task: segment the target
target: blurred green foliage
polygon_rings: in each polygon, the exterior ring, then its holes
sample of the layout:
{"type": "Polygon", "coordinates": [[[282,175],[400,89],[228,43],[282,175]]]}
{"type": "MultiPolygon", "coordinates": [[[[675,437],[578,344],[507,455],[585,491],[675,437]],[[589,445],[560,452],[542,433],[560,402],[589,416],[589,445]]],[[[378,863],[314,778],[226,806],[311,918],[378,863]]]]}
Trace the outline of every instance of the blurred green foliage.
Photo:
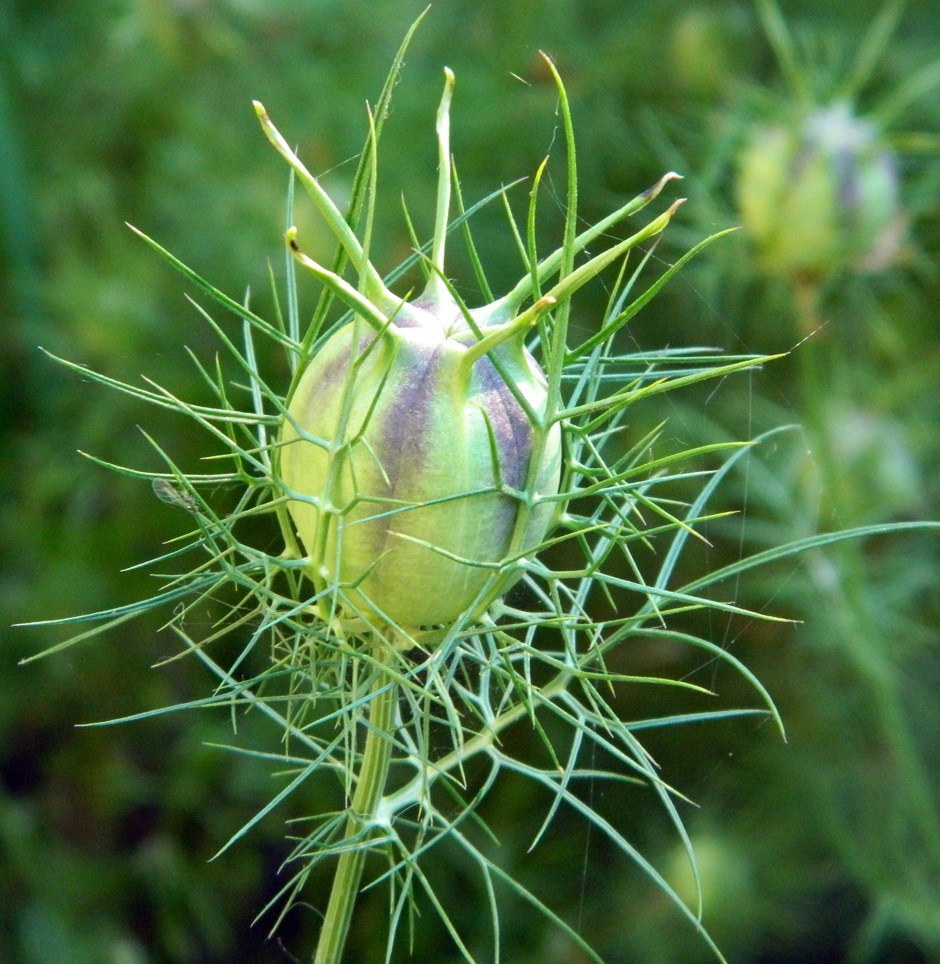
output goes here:
{"type": "MultiPolygon", "coordinates": [[[[410,0],[11,0],[0,9],[0,152],[0,428],[0,625],[105,608],[147,592],[152,576],[119,570],[155,554],[181,523],[146,487],[105,473],[74,452],[154,469],[131,402],[93,389],[45,359],[37,345],[126,379],[141,371],[186,395],[185,344],[208,355],[212,343],[174,276],[123,224],[134,223],[233,296],[269,312],[268,260],[280,267],[286,177],[259,130],[249,101],[262,100],[332,192],[343,196],[365,128],[365,100],[375,98],[401,36],[424,4],[410,0]]],[[[940,961],[940,551],[935,537],[908,535],[844,546],[728,587],[728,595],[801,621],[789,628],[715,620],[709,632],[755,670],[780,703],[790,742],[746,723],[662,732],[650,744],[668,779],[702,806],[687,819],[702,862],[707,924],[732,961],[940,961]]],[[[0,657],[0,878],[8,883],[0,911],[0,959],[20,962],[281,961],[309,946],[317,915],[293,911],[273,940],[253,917],[276,891],[286,813],[276,812],[213,863],[206,862],[270,796],[269,768],[207,745],[231,741],[229,718],[181,714],[110,729],[75,730],[73,726],[201,697],[209,681],[189,662],[147,669],[174,651],[154,623],[133,629],[22,668],[16,662],[55,641],[38,629],[5,632],[0,657]]],[[[689,243],[734,222],[734,167],[750,123],[770,113],[785,88],[754,8],[744,1],[483,0],[435,5],[410,52],[383,146],[376,259],[389,269],[409,252],[398,195],[425,236],[430,232],[436,170],[431,117],[444,63],[456,71],[453,148],[467,202],[532,171],[555,141],[555,93],[536,51],[553,55],[570,91],[579,141],[583,214],[591,220],[674,166],[691,201],[656,255],[671,260],[689,243]]],[[[718,566],[741,553],[830,528],[938,516],[940,492],[940,343],[936,337],[940,282],[940,92],[926,84],[886,130],[900,158],[901,199],[909,224],[901,260],[874,276],[834,271],[815,290],[813,336],[785,360],[754,378],[663,411],[676,439],[746,438],[783,423],[800,426],[762,446],[725,495],[738,517],[708,527],[711,544],[685,565],[718,566]]],[[[509,862],[564,904],[611,962],[702,961],[702,947],[636,869],[597,849],[576,821],[559,825],[531,856],[513,831],[514,816],[539,805],[509,781],[485,803],[509,862]]],[[[806,333],[799,292],[785,279],[764,277],[744,235],[718,243],[635,321],[631,336],[644,348],[689,344],[759,352],[793,349],[806,333]]],[[[781,8],[815,82],[840,76],[882,3],[793,0],[781,8]]],[[[933,62],[940,42],[940,6],[910,2],[858,100],[861,113],[933,62]]],[[[679,887],[688,886],[659,812],[630,800],[632,836],[679,887]]],[[[513,245],[496,207],[475,230],[495,289],[519,273],[513,245]]],[[[737,682],[679,652],[649,648],[627,670],[684,673],[726,694],[737,682]]],[[[575,960],[526,914],[506,937],[512,962],[575,960]]],[[[377,960],[386,908],[377,895],[360,908],[351,960],[377,960]]],[[[177,424],[147,416],[146,428],[183,463],[202,454],[177,424]]],[[[445,936],[419,922],[415,960],[453,960],[445,936]]],[[[271,735],[253,717],[238,718],[239,740],[267,748],[271,735]]],[[[476,898],[472,885],[443,856],[432,872],[476,898]]],[[[639,718],[671,711],[643,693],[623,711],[639,718]]],[[[316,251],[318,224],[301,222],[306,248],[316,251]]]]}

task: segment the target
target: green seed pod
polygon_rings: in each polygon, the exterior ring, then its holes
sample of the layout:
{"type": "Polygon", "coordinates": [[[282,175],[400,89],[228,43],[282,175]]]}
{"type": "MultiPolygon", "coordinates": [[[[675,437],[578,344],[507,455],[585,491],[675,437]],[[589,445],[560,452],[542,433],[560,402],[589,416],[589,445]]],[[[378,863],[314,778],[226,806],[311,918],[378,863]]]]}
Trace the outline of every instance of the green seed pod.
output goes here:
{"type": "Polygon", "coordinates": [[[896,158],[879,137],[873,125],[855,115],[847,104],[837,103],[810,113],[800,124],[787,126],[779,124],[758,128],[740,157],[737,197],[741,219],[756,248],[763,268],[776,275],[818,278],[839,270],[871,271],[881,269],[897,255],[904,221],[900,209],[896,158]]]}
{"type": "Polygon", "coordinates": [[[288,504],[301,541],[312,560],[314,582],[321,586],[340,585],[348,607],[367,617],[413,628],[452,622],[473,604],[488,578],[510,549],[518,525],[524,528],[515,550],[524,553],[541,543],[551,520],[551,504],[531,505],[533,498],[557,493],[560,469],[560,430],[555,424],[538,454],[535,492],[526,497],[535,431],[513,388],[538,416],[544,413],[547,387],[542,372],[522,343],[524,332],[515,324],[496,331],[498,344],[486,354],[454,304],[449,318],[417,302],[403,306],[387,328],[378,334],[361,324],[349,323],[329,338],[307,366],[291,402],[282,435],[281,473],[288,490],[301,497],[288,504]]]}
{"type": "Polygon", "coordinates": [[[351,320],[316,345],[289,397],[278,447],[278,470],[289,510],[325,615],[359,618],[374,629],[389,624],[413,640],[412,631],[451,625],[465,615],[475,620],[523,574],[520,558],[537,550],[567,505],[561,487],[563,406],[560,387],[566,322],[547,318],[540,347],[551,359],[548,379],[525,346],[526,335],[547,310],[562,304],[606,267],[664,230],[682,200],[630,236],[575,267],[564,264],[623,219],[649,205],[676,176],[673,172],[542,260],[500,299],[473,309],[457,304],[443,277],[450,194],[449,109],[454,77],[445,69],[445,87],[437,118],[439,157],[438,203],[427,288],[416,301],[404,302],[385,286],[343,215],[278,132],[260,103],[254,105],[265,133],[291,167],[336,236],[359,278],[356,288],[300,250],[293,227],[286,234],[291,254],[351,310],[351,320]]]}

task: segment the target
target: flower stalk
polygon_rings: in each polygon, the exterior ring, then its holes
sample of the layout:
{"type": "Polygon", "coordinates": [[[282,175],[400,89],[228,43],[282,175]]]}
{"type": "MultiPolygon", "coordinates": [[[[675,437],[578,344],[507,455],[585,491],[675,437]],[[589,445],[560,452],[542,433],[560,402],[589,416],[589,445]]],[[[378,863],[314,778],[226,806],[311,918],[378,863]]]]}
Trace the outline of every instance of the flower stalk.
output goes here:
{"type": "Polygon", "coordinates": [[[317,947],[313,964],[339,964],[345,946],[369,850],[369,834],[375,823],[386,784],[392,752],[395,710],[398,694],[398,683],[388,669],[392,654],[384,643],[379,642],[372,648],[375,658],[374,677],[369,703],[362,760],[349,810],[345,834],[317,947]]]}

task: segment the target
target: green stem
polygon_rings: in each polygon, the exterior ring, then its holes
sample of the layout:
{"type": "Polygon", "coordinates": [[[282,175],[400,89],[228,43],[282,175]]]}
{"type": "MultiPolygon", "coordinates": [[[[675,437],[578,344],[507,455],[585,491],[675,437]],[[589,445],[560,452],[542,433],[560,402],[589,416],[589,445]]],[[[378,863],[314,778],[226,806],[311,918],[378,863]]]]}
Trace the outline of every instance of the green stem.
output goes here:
{"type": "Polygon", "coordinates": [[[313,964],[339,964],[346,941],[369,846],[364,836],[373,822],[385,788],[392,749],[391,731],[398,690],[387,670],[387,661],[395,656],[389,647],[380,643],[376,651],[377,663],[370,704],[365,745],[361,766],[350,810],[344,839],[350,843],[349,849],[344,851],[339,860],[313,964]]]}
{"type": "Polygon", "coordinates": [[[797,323],[801,340],[796,351],[800,366],[800,380],[801,400],[809,423],[807,427],[815,447],[823,440],[826,418],[825,395],[828,389],[825,367],[821,358],[823,333],[820,315],[820,293],[818,284],[813,280],[798,278],[793,281],[792,286],[797,323]]]}
{"type": "MultiPolygon", "coordinates": [[[[896,834],[895,850],[902,850],[913,837],[934,861],[940,859],[940,826],[936,814],[936,797],[926,777],[922,753],[906,715],[896,669],[889,654],[873,608],[870,573],[861,543],[852,542],[843,545],[834,560],[837,580],[824,595],[842,643],[839,652],[854,675],[853,684],[857,690],[867,693],[874,731],[895,774],[890,782],[904,791],[891,810],[892,822],[884,832],[896,834]]],[[[821,355],[826,343],[819,341],[801,346],[803,403],[824,497],[822,525],[840,527],[855,525],[856,486],[849,469],[833,448],[832,414],[826,407],[826,397],[833,391],[834,365],[821,355]]],[[[807,337],[821,329],[819,286],[808,280],[793,287],[802,334],[807,337]]]]}

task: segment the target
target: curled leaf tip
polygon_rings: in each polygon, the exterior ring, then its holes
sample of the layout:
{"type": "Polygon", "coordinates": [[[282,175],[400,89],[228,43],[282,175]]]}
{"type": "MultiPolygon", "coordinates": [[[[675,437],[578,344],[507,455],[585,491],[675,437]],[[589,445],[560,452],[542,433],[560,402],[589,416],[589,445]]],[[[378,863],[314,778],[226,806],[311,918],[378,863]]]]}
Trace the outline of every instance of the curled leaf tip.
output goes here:
{"type": "Polygon", "coordinates": [[[665,174],[656,182],[643,192],[640,197],[651,200],[658,196],[662,191],[666,185],[675,180],[682,180],[682,175],[672,171],[665,174]]]}

